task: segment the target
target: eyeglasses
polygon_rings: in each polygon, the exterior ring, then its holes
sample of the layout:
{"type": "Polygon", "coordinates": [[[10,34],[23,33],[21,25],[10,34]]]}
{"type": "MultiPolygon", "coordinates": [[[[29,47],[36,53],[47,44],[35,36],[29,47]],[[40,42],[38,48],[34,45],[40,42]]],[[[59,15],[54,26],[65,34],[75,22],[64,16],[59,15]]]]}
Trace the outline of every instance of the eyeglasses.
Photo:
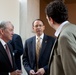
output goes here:
{"type": "Polygon", "coordinates": [[[33,27],[42,27],[44,25],[36,25],[33,27]]]}

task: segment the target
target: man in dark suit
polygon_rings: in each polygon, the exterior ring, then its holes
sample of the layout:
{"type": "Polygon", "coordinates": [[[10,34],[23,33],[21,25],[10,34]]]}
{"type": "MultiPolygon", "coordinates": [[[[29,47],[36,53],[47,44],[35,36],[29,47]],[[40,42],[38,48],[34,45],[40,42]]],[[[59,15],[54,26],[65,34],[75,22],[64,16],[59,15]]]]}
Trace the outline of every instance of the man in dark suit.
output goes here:
{"type": "Polygon", "coordinates": [[[50,75],[76,75],[76,25],[69,22],[68,19],[68,14],[67,9],[64,3],[59,0],[60,1],[54,1],[48,4],[46,8],[46,16],[49,23],[51,27],[55,29],[56,30],[55,35],[57,37],[57,41],[55,43],[53,47],[52,52],[50,56],[49,64],[50,70],[50,75]]]}
{"type": "Polygon", "coordinates": [[[21,75],[21,72],[18,70],[17,70],[13,56],[12,52],[12,48],[10,44],[8,43],[7,42],[12,39],[13,34],[13,30],[14,28],[10,21],[2,21],[0,24],[0,75],[8,75],[10,72],[10,75],[18,75],[16,74],[21,75]]]}
{"type": "Polygon", "coordinates": [[[14,34],[11,41],[9,41],[13,48],[13,53],[15,60],[15,64],[16,62],[17,69],[21,70],[21,56],[23,53],[23,47],[22,40],[20,36],[21,35],[15,34],[14,34]]]}
{"type": "Polygon", "coordinates": [[[23,60],[23,64],[25,69],[29,75],[36,75],[34,74],[39,75],[49,75],[47,74],[48,68],[48,64],[49,58],[53,44],[55,39],[52,37],[44,34],[44,31],[45,27],[43,21],[39,19],[36,19],[33,23],[32,25],[33,29],[36,34],[36,36],[34,36],[26,40],[24,47],[23,60]],[[36,46],[38,41],[38,37],[40,37],[40,41],[41,47],[39,51],[39,54],[37,55],[39,55],[37,59],[36,48],[36,46]]]}

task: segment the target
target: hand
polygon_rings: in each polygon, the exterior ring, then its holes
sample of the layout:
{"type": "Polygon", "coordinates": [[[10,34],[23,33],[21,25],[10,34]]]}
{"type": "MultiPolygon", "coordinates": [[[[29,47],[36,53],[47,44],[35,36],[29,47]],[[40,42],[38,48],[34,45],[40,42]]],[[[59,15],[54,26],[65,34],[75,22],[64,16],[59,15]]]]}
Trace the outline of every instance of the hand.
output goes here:
{"type": "Polygon", "coordinates": [[[16,70],[16,75],[21,75],[22,73],[22,71],[20,70],[16,70]]]}
{"type": "Polygon", "coordinates": [[[30,70],[30,75],[35,75],[35,71],[34,70],[30,70]]]}
{"type": "Polygon", "coordinates": [[[36,73],[36,75],[44,75],[45,71],[44,68],[42,68],[38,69],[38,71],[36,73]]]}
{"type": "Polygon", "coordinates": [[[16,70],[12,72],[11,71],[10,75],[21,75],[22,71],[20,70],[16,70]]]}
{"type": "Polygon", "coordinates": [[[9,74],[11,75],[16,75],[16,71],[14,71],[9,74]]]}

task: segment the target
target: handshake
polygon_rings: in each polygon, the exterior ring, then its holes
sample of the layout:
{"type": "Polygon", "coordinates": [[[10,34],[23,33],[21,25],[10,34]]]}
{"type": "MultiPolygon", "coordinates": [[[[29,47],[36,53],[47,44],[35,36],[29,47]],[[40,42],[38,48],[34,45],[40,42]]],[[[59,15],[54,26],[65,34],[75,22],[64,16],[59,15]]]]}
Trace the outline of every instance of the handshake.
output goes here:
{"type": "Polygon", "coordinates": [[[12,72],[11,71],[10,75],[21,75],[22,73],[22,71],[20,70],[16,70],[12,72]]]}

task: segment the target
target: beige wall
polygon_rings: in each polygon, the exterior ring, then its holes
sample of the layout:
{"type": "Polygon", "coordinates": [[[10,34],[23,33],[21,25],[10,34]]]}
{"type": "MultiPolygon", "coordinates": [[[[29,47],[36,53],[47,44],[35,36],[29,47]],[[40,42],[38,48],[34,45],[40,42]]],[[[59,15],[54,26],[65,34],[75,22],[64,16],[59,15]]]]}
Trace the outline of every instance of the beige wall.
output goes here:
{"type": "Polygon", "coordinates": [[[22,37],[23,41],[24,44],[25,40],[29,38],[35,34],[33,33],[32,32],[32,23],[35,19],[39,18],[39,10],[40,10],[39,6],[40,8],[39,4],[40,0],[22,0],[20,4],[20,11],[21,9],[20,14],[20,33],[22,37]]]}
{"type": "MultiPolygon", "coordinates": [[[[45,10],[45,8],[47,4],[44,0],[40,0],[40,17],[44,22],[46,27],[45,32],[45,33],[49,35],[54,36],[54,34],[55,30],[50,27],[46,19],[45,10]]],[[[71,22],[76,24],[76,12],[75,8],[76,10],[75,6],[76,8],[76,3],[72,4],[66,4],[68,8],[69,20],[71,22]]]]}
{"type": "Polygon", "coordinates": [[[18,33],[19,33],[19,0],[0,0],[0,21],[5,20],[10,20],[13,24],[15,28],[15,32],[18,33]]]}

